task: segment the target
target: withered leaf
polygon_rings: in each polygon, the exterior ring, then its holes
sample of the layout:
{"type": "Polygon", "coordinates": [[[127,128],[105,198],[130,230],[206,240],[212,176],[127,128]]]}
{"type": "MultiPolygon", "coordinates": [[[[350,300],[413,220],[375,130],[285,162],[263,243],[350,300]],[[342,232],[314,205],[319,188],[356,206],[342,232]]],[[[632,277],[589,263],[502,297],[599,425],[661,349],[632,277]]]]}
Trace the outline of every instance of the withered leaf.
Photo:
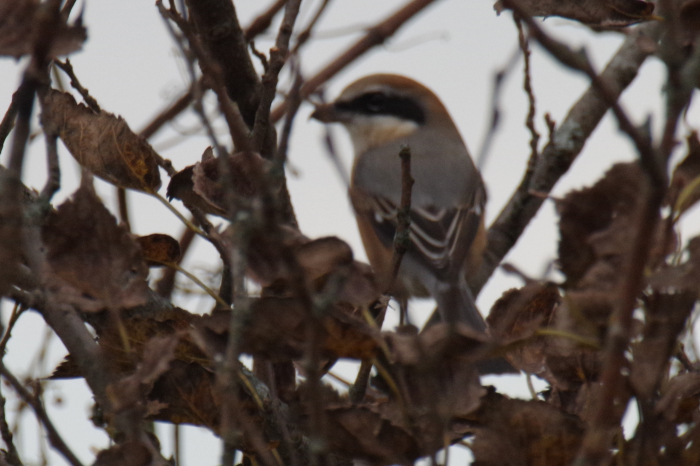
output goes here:
{"type": "Polygon", "coordinates": [[[9,171],[0,165],[0,262],[4,266],[0,268],[0,296],[3,296],[15,279],[21,258],[22,242],[22,207],[20,201],[20,191],[21,181],[15,177],[11,176],[9,171]]]}
{"type": "Polygon", "coordinates": [[[646,307],[646,321],[641,341],[635,343],[632,347],[632,353],[633,357],[630,374],[630,382],[639,396],[645,398],[652,396],[665,373],[665,368],[669,359],[677,345],[677,339],[693,309],[697,298],[697,293],[681,292],[666,293],[662,292],[656,292],[647,297],[648,303],[646,307]]]}
{"type": "Polygon", "coordinates": [[[175,239],[168,235],[162,234],[152,234],[145,236],[137,237],[136,240],[141,247],[144,258],[149,266],[161,266],[165,264],[174,264],[179,260],[181,252],[179,242],[175,239]]]}
{"type": "MultiPolygon", "coordinates": [[[[47,32],[41,28],[50,20],[47,15],[48,5],[37,0],[0,0],[0,55],[11,56],[17,58],[32,53],[36,43],[43,33],[47,32]]],[[[61,55],[66,55],[82,48],[82,44],[86,39],[86,30],[79,19],[73,26],[61,21],[57,26],[48,51],[48,55],[51,59],[61,55]]]]}
{"type": "Polygon", "coordinates": [[[156,336],[147,341],[143,350],[142,359],[134,373],[118,381],[115,385],[108,387],[109,396],[114,402],[114,409],[118,411],[136,405],[150,392],[157,379],[169,369],[170,363],[175,356],[175,351],[180,339],[176,334],[167,336],[156,336]]]}
{"type": "Polygon", "coordinates": [[[149,192],[157,191],[161,184],[156,154],[148,142],[134,133],[123,119],[104,111],[96,113],[83,104],[78,104],[70,94],[49,89],[42,100],[42,122],[47,131],[57,133],[78,163],[106,181],[120,187],[149,192]]]}
{"type": "Polygon", "coordinates": [[[621,273],[624,255],[628,252],[636,233],[635,222],[640,195],[646,188],[640,166],[635,163],[621,163],[613,166],[594,186],[568,193],[565,198],[556,204],[560,219],[559,263],[562,271],[566,276],[565,288],[585,288],[591,286],[613,288],[621,273]]]}
{"type": "MultiPolygon", "coordinates": [[[[654,3],[640,0],[527,0],[518,2],[531,16],[560,16],[593,26],[606,27],[622,27],[648,20],[653,19],[654,3]]],[[[495,3],[494,7],[498,13],[509,7],[507,1],[499,0],[495,3]]]]}
{"type": "Polygon", "coordinates": [[[379,298],[380,292],[371,268],[366,264],[354,260],[351,248],[343,241],[335,237],[327,237],[310,240],[295,228],[283,226],[279,229],[278,239],[267,232],[263,231],[251,238],[248,259],[249,273],[252,279],[264,286],[263,295],[270,296],[298,296],[298,280],[302,273],[306,286],[318,293],[330,292],[338,301],[360,306],[368,306],[379,298]],[[293,267],[286,257],[293,256],[293,267]]]}
{"type": "Polygon", "coordinates": [[[667,194],[667,202],[673,209],[676,215],[680,215],[697,202],[700,198],[700,143],[697,132],[693,131],[687,138],[688,152],[684,159],[675,168],[667,194]]]}
{"type": "Polygon", "coordinates": [[[539,328],[551,326],[556,308],[561,301],[561,297],[556,286],[550,283],[543,284],[533,281],[522,288],[506,291],[493,306],[487,319],[492,335],[504,341],[522,340],[522,342],[511,345],[513,349],[508,353],[508,360],[519,369],[546,378],[546,369],[545,360],[548,341],[545,336],[533,337],[535,331],[539,328]]]}
{"type": "Polygon", "coordinates": [[[106,450],[101,451],[97,456],[94,466],[146,466],[151,464],[152,455],[148,448],[140,442],[134,441],[127,441],[113,446],[106,450]]]}
{"type": "Polygon", "coordinates": [[[141,249],[124,227],[117,225],[116,220],[104,206],[95,193],[91,185],[83,184],[69,201],[64,202],[55,212],[50,213],[42,229],[42,238],[47,250],[46,261],[42,275],[42,281],[60,300],[78,306],[83,312],[96,312],[107,308],[114,310],[142,305],[147,301],[148,286],[146,280],[148,271],[141,254],[141,249]]]}
{"type": "MultiPolygon", "coordinates": [[[[305,354],[310,326],[314,324],[314,318],[300,299],[290,298],[264,297],[252,301],[251,317],[244,330],[240,344],[243,352],[275,361],[301,358],[305,354]]],[[[361,359],[372,358],[376,353],[378,347],[375,334],[364,321],[353,315],[354,307],[347,305],[336,305],[330,314],[322,318],[322,328],[319,337],[319,352],[322,357],[337,358],[343,357],[361,359]]],[[[230,317],[230,311],[215,311],[212,315],[206,316],[194,323],[196,330],[196,338],[211,357],[224,351],[228,336],[230,317]]]]}
{"type": "MultiPolygon", "coordinates": [[[[181,200],[185,205],[198,208],[206,213],[225,217],[227,213],[226,205],[230,202],[225,198],[229,193],[224,187],[221,177],[221,161],[213,156],[211,146],[205,150],[201,161],[192,166],[187,167],[173,176],[168,186],[167,193],[168,199],[176,198],[181,200]]],[[[266,186],[265,177],[270,164],[256,153],[248,152],[240,152],[232,155],[227,155],[228,169],[226,185],[231,191],[233,203],[244,202],[262,194],[266,186]]],[[[236,210],[234,205],[229,214],[236,210]]]]}
{"type": "Polygon", "coordinates": [[[488,343],[488,338],[466,325],[458,325],[456,329],[450,329],[444,322],[431,326],[419,334],[408,331],[404,332],[383,332],[392,364],[388,369],[402,379],[402,387],[405,399],[411,399],[415,406],[421,406],[434,412],[444,419],[448,419],[465,416],[478,407],[483,391],[479,381],[478,363],[488,357],[493,345],[488,343]]]}
{"type": "Polygon", "coordinates": [[[170,369],[156,381],[148,397],[150,403],[157,403],[162,408],[151,415],[151,419],[179,424],[184,423],[207,427],[216,433],[219,428],[220,407],[213,371],[195,362],[188,363],[180,360],[175,360],[170,363],[170,369]]]}
{"type": "Polygon", "coordinates": [[[584,424],[578,417],[566,414],[547,403],[540,401],[528,401],[512,399],[492,392],[483,398],[481,406],[473,416],[477,424],[472,449],[475,459],[474,465],[487,466],[517,466],[521,465],[540,466],[562,466],[569,465],[575,457],[582,442],[584,431],[584,424]]]}
{"type": "Polygon", "coordinates": [[[350,457],[368,460],[374,465],[411,464],[422,455],[423,450],[417,440],[407,428],[396,423],[367,406],[354,406],[346,404],[328,406],[325,410],[326,418],[326,437],[330,443],[333,450],[350,457]]]}
{"type": "Polygon", "coordinates": [[[661,398],[656,405],[655,411],[662,414],[668,420],[677,423],[689,423],[693,421],[693,411],[697,412],[698,407],[700,404],[700,373],[691,372],[677,375],[664,384],[661,390],[662,394],[661,398]]]}

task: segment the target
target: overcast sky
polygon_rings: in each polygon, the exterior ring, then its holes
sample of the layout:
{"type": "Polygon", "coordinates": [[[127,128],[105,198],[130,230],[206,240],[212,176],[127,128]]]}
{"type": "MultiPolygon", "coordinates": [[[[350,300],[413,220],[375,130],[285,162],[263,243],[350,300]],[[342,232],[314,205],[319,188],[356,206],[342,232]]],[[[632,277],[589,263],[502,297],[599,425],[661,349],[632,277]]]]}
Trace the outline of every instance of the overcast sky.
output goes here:
{"type": "MultiPolygon", "coordinates": [[[[510,14],[496,15],[490,0],[471,1],[441,0],[404,26],[395,36],[342,72],[327,87],[327,97],[334,98],[347,84],[364,75],[380,72],[405,74],[426,84],[445,102],[473,155],[477,153],[489,122],[491,93],[494,73],[507,63],[517,46],[516,31],[510,14]]],[[[84,19],[89,34],[83,50],[70,57],[78,77],[105,110],[123,116],[136,132],[189,85],[185,67],[152,1],[132,0],[87,0],[84,19]]],[[[289,157],[288,183],[302,232],[311,237],[336,235],[350,243],[359,259],[365,259],[345,189],[322,146],[322,125],[308,119],[312,106],[305,104],[296,118],[289,157]]],[[[529,136],[523,124],[527,111],[527,100],[522,88],[522,59],[508,78],[502,96],[502,125],[482,171],[489,193],[487,220],[493,219],[519,182],[529,154],[529,136]]],[[[357,38],[364,28],[387,16],[406,1],[391,0],[332,1],[309,46],[303,50],[300,62],[304,76],[310,76],[357,38]]],[[[92,427],[87,415],[92,401],[83,381],[47,383],[46,400],[56,426],[83,462],[92,463],[95,449],[106,447],[107,435],[92,427]]],[[[532,82],[537,100],[536,123],[545,144],[547,132],[543,117],[546,112],[558,123],[586,88],[588,79],[568,72],[535,47],[532,59],[532,82]]],[[[554,197],[592,183],[615,162],[635,158],[635,151],[608,115],[589,141],[573,167],[555,188],[554,197]]],[[[541,278],[556,255],[557,239],[556,220],[552,203],[548,201],[506,260],[533,277],[541,278]]],[[[642,123],[650,113],[656,134],[662,121],[662,89],[665,72],[658,61],[652,58],[644,65],[638,78],[621,100],[635,122],[642,123]]],[[[197,129],[197,119],[187,114],[156,135],[151,144],[179,169],[196,162],[210,141],[197,129]]],[[[547,30],[575,47],[585,46],[597,67],[601,69],[623,40],[617,33],[590,33],[585,27],[553,17],[543,22],[547,30]]],[[[129,193],[133,229],[136,234],[165,233],[178,237],[183,228],[174,216],[153,199],[141,194],[129,193]]],[[[5,363],[18,374],[25,375],[45,332],[42,319],[31,312],[22,317],[9,346],[5,363]]],[[[219,460],[219,443],[212,435],[190,427],[184,431],[185,465],[215,465],[219,460]]],[[[0,109],[5,110],[21,77],[25,61],[0,60],[0,109]]],[[[43,139],[38,137],[31,146],[25,167],[25,183],[40,189],[46,175],[43,139]]],[[[497,272],[477,301],[483,313],[507,289],[521,284],[518,280],[497,272]]],[[[54,199],[57,205],[77,188],[77,166],[64,147],[60,148],[63,188],[54,199]]],[[[219,263],[212,248],[200,241],[188,256],[185,267],[199,274],[219,263]]],[[[35,441],[36,425],[28,415],[23,434],[17,440],[24,459],[30,463],[40,457],[35,441]]],[[[50,344],[47,364],[28,376],[46,376],[66,352],[55,337],[50,344]]],[[[247,24],[269,2],[238,0],[236,4],[242,24],[247,24]]],[[[334,128],[339,151],[347,167],[351,162],[350,142],[340,128],[334,128]]],[[[508,393],[528,396],[522,380],[511,376],[498,387],[508,393]]],[[[114,188],[100,181],[97,188],[107,206],[115,211],[114,188]]],[[[685,239],[699,227],[698,211],[688,214],[683,225],[685,239]]],[[[306,0],[298,21],[304,26],[321,1],[306,0]]],[[[179,303],[193,312],[205,312],[212,304],[204,299],[179,303]]],[[[426,317],[433,304],[426,301],[412,305],[414,321],[426,317]]],[[[692,108],[681,128],[682,134],[700,121],[697,105],[692,108]]],[[[258,49],[267,52],[274,38],[273,31],[255,41],[258,49]]],[[[158,427],[166,456],[170,453],[169,427],[158,427]]],[[[225,124],[217,119],[216,126],[225,143],[225,124]]],[[[7,163],[10,144],[6,143],[0,162],[7,163]]],[[[63,464],[62,458],[51,454],[50,464],[63,464]]],[[[340,364],[337,371],[347,373],[351,365],[340,364]]],[[[2,318],[6,321],[10,310],[5,302],[2,318]]],[[[560,278],[554,270],[548,278],[560,278]]]]}

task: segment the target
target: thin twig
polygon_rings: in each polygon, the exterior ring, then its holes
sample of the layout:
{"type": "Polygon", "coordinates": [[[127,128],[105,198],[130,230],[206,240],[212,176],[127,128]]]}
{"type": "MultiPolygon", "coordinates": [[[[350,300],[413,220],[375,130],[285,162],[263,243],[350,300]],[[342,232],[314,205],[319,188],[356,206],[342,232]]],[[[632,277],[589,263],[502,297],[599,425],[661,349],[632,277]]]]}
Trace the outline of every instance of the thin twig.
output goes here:
{"type": "Polygon", "coordinates": [[[125,189],[121,187],[116,187],[117,198],[118,202],[118,209],[120,222],[123,224],[128,231],[131,231],[131,227],[129,217],[128,201],[127,197],[127,193],[125,189]]]}
{"type": "Polygon", "coordinates": [[[637,128],[631,121],[618,102],[619,95],[606,80],[596,73],[584,50],[577,52],[572,51],[567,45],[549,36],[527,12],[526,8],[520,4],[520,0],[505,0],[504,3],[516,13],[527,23],[530,34],[538,43],[563,65],[586,74],[590,79],[592,84],[606,102],[614,114],[622,131],[628,135],[636,147],[640,158],[640,162],[653,179],[653,183],[666,184],[666,170],[660,163],[652,146],[647,134],[637,128]]]}
{"type": "Polygon", "coordinates": [[[494,138],[500,124],[501,118],[501,110],[500,105],[502,88],[506,78],[515,67],[520,56],[520,51],[517,47],[508,59],[506,63],[499,71],[494,74],[493,85],[491,97],[491,115],[490,124],[485,134],[477,156],[475,160],[477,166],[479,170],[483,170],[494,138]]]}
{"type": "Polygon", "coordinates": [[[89,94],[88,90],[82,86],[75,74],[69,59],[66,59],[65,63],[60,62],[59,60],[55,60],[54,64],[66,73],[71,80],[70,84],[75,90],[79,92],[90,109],[97,113],[101,113],[101,109],[97,101],[89,94]]]}
{"type": "MultiPolygon", "coordinates": [[[[156,292],[161,296],[169,300],[173,291],[175,282],[176,270],[171,268],[165,268],[161,277],[157,282],[155,286],[156,292]]],[[[179,240],[180,250],[180,255],[177,261],[177,264],[181,264],[196,235],[191,229],[185,228],[181,235],[179,240]]]]}
{"type": "MultiPolygon", "coordinates": [[[[193,89],[190,85],[187,91],[177,97],[163,110],[150,121],[139,133],[144,138],[149,139],[168,122],[173,120],[190,106],[194,98],[193,89]]],[[[247,40],[251,40],[265,30],[269,25],[274,15],[282,9],[287,0],[277,0],[268,10],[252,21],[244,33],[247,40]]],[[[172,167],[170,161],[166,159],[164,164],[158,163],[171,177],[177,172],[172,167]]],[[[203,78],[199,78],[198,84],[203,91],[208,89],[203,78]]]]}
{"type": "Polygon", "coordinates": [[[19,303],[15,303],[6,329],[5,330],[2,340],[0,342],[0,359],[4,356],[6,347],[9,340],[11,336],[11,332],[14,327],[20,316],[27,308],[19,303]]]}
{"type": "Polygon", "coordinates": [[[187,39],[193,52],[199,61],[200,67],[210,86],[216,94],[220,109],[224,116],[229,128],[230,133],[237,151],[248,151],[253,149],[250,139],[248,128],[236,104],[230,98],[225,87],[221,69],[210,57],[203,47],[198,37],[192,30],[189,23],[182,18],[176,11],[165,8],[161,0],[157,0],[156,4],[163,17],[176,23],[187,39]]]}
{"type": "Polygon", "coordinates": [[[277,13],[283,9],[288,0],[278,0],[271,5],[271,6],[252,21],[244,33],[245,40],[249,42],[255,38],[258,35],[268,29],[277,13]]]}
{"type": "Polygon", "coordinates": [[[412,190],[414,182],[415,182],[411,174],[411,154],[410,147],[403,145],[399,154],[401,161],[401,181],[402,179],[400,207],[397,210],[397,227],[394,238],[393,245],[392,265],[390,279],[388,283],[388,288],[384,290],[386,294],[392,289],[397,278],[402,260],[411,243],[409,233],[412,190]]]}
{"type": "Polygon", "coordinates": [[[46,431],[50,442],[53,448],[63,456],[67,462],[73,466],[82,466],[82,464],[63,440],[51,421],[40,401],[27,390],[21,383],[5,366],[1,361],[0,363],[0,373],[12,386],[22,400],[31,406],[34,411],[36,416],[46,431]]]}
{"type": "Polygon", "coordinates": [[[14,444],[12,431],[7,423],[5,410],[6,400],[0,393],[0,432],[6,448],[6,453],[4,458],[10,466],[24,466],[20,458],[17,450],[14,444]]]}
{"type": "Polygon", "coordinates": [[[520,47],[522,51],[524,63],[524,71],[523,86],[528,98],[529,109],[526,119],[526,126],[531,134],[530,145],[530,155],[524,177],[523,176],[524,183],[529,183],[533,173],[539,156],[538,149],[538,144],[540,136],[535,126],[536,106],[535,98],[531,83],[529,42],[524,33],[520,19],[514,15],[514,20],[517,28],[520,47]]]}
{"type": "MultiPolygon", "coordinates": [[[[385,20],[368,29],[366,34],[359,40],[345,51],[339,55],[314,76],[307,80],[300,90],[301,98],[305,99],[319,88],[323,84],[372,48],[383,43],[391,36],[404,24],[436,0],[412,0],[405,5],[385,20]]],[[[272,122],[278,122],[286,112],[286,106],[284,102],[272,111],[270,118],[272,122]]]]}
{"type": "Polygon", "coordinates": [[[300,94],[300,90],[303,83],[303,79],[297,65],[293,67],[294,82],[287,98],[288,102],[288,111],[283,125],[279,143],[276,154],[274,158],[275,164],[281,169],[286,164],[289,141],[294,120],[302,101],[300,94]]]}
{"type": "Polygon", "coordinates": [[[45,137],[47,152],[47,179],[39,197],[39,201],[41,205],[48,205],[50,202],[53,196],[60,188],[61,175],[57,147],[57,135],[46,132],[45,137]]]}
{"type": "Polygon", "coordinates": [[[312,32],[315,26],[316,26],[322,15],[326,10],[331,0],[323,0],[322,4],[320,5],[311,21],[309,23],[306,28],[297,35],[296,42],[291,52],[292,54],[296,54],[303,45],[311,38],[312,32]]]}
{"type": "Polygon", "coordinates": [[[14,127],[15,121],[18,111],[17,103],[15,99],[16,93],[15,93],[7,110],[0,124],[0,152],[2,151],[5,141],[7,137],[14,127]]]}
{"type": "Polygon", "coordinates": [[[280,72],[286,62],[289,55],[289,44],[300,6],[301,0],[287,0],[284,17],[280,26],[275,45],[270,51],[269,66],[262,80],[259,105],[255,117],[255,121],[252,133],[253,145],[262,156],[270,159],[275,155],[273,147],[268,147],[267,141],[270,141],[270,132],[275,130],[273,124],[270,120],[270,109],[276,93],[280,72]]]}
{"type": "MultiPolygon", "coordinates": [[[[602,97],[596,86],[592,84],[573,106],[564,120],[554,132],[552,137],[544,148],[531,179],[524,179],[517,188],[506,205],[488,230],[488,243],[480,269],[470,281],[470,286],[475,295],[480,291],[502,259],[511,249],[545,200],[542,196],[533,196],[533,192],[548,194],[561,177],[566,173],[582,149],[586,141],[610,107],[608,100],[602,97]]],[[[632,82],[642,63],[654,52],[642,44],[642,39],[657,40],[661,33],[660,24],[649,23],[640,26],[630,33],[623,44],[611,59],[600,77],[617,97],[632,82]]]]}
{"type": "MultiPolygon", "coordinates": [[[[399,154],[401,162],[401,194],[400,205],[397,211],[397,226],[393,243],[392,265],[390,278],[383,293],[387,294],[393,289],[404,256],[410,245],[409,229],[411,221],[410,216],[412,191],[414,180],[411,174],[411,154],[410,147],[403,145],[399,154]]],[[[363,400],[366,392],[367,384],[372,365],[371,361],[362,361],[355,382],[349,390],[351,402],[358,403],[363,400]]],[[[380,329],[386,311],[386,307],[379,315],[377,319],[377,325],[380,329]]]]}

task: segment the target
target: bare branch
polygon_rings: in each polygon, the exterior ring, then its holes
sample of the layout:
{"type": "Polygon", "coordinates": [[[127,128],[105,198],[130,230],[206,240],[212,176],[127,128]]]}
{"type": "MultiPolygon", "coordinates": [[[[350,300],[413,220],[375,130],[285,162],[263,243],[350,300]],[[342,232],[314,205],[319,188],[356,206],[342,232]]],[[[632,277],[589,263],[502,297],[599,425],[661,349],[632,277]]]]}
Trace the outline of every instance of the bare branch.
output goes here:
{"type": "Polygon", "coordinates": [[[7,137],[14,127],[15,121],[18,111],[17,105],[15,100],[17,94],[15,93],[9,106],[0,124],[0,151],[1,153],[5,141],[7,137]]]}
{"type": "Polygon", "coordinates": [[[280,72],[287,60],[289,53],[289,44],[300,6],[301,0],[289,0],[285,8],[285,14],[277,36],[275,47],[270,50],[269,66],[263,78],[259,106],[256,113],[252,136],[254,146],[263,157],[272,158],[275,154],[276,143],[273,124],[270,120],[270,109],[275,96],[280,72]]]}
{"type": "MultiPolygon", "coordinates": [[[[221,70],[220,74],[223,88],[232,101],[236,103],[244,120],[249,128],[253,126],[260,99],[260,88],[261,84],[248,52],[247,41],[240,26],[234,5],[231,0],[186,0],[197,35],[201,40],[202,47],[221,70]]],[[[214,89],[217,95],[222,91],[214,89]]],[[[198,59],[203,59],[198,52],[198,59]]]]}
{"type": "Polygon", "coordinates": [[[68,58],[64,64],[58,60],[54,61],[55,65],[65,72],[71,80],[70,85],[79,92],[88,106],[90,108],[97,113],[101,111],[100,107],[96,100],[89,94],[88,90],[82,86],[75,74],[69,59],[68,58]]]}
{"type": "MultiPolygon", "coordinates": [[[[523,180],[489,229],[488,234],[488,242],[481,268],[470,282],[473,291],[477,295],[502,259],[515,244],[527,225],[536,214],[545,199],[536,193],[548,194],[561,177],[565,174],[583,148],[586,141],[610,107],[608,100],[600,94],[598,86],[592,84],[571,109],[543,150],[531,180],[523,180]]],[[[655,23],[650,23],[638,27],[630,33],[625,41],[600,75],[600,80],[605,82],[612,93],[617,97],[633,81],[641,65],[652,52],[644,40],[656,42],[661,34],[661,26],[655,23]]]]}
{"type": "MultiPolygon", "coordinates": [[[[434,0],[412,0],[384,21],[368,29],[363,37],[341,54],[305,83],[300,92],[302,99],[306,98],[314,92],[323,84],[355,60],[372,48],[383,43],[404,24],[425,8],[434,2],[434,0]]],[[[284,102],[273,110],[270,117],[273,122],[279,121],[287,110],[284,102]]]]}
{"type": "Polygon", "coordinates": [[[82,464],[64,441],[52,423],[39,399],[30,393],[21,383],[5,366],[1,361],[0,363],[0,373],[10,384],[22,400],[32,407],[36,416],[46,431],[50,442],[54,449],[58,452],[65,458],[67,462],[73,466],[82,466],[82,464]]]}
{"type": "Polygon", "coordinates": [[[283,9],[288,0],[276,0],[269,8],[254,19],[245,31],[244,35],[246,42],[250,42],[252,40],[258,35],[268,29],[277,13],[283,9]]]}

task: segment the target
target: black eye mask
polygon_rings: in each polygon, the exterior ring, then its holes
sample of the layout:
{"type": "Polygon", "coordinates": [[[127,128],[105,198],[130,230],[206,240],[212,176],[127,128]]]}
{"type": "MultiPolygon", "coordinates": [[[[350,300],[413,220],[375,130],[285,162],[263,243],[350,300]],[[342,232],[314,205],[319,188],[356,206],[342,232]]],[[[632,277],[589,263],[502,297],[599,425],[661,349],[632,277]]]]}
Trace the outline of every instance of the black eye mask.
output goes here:
{"type": "Polygon", "coordinates": [[[371,92],[359,96],[349,101],[339,102],[335,105],[337,109],[344,112],[350,112],[368,115],[384,115],[397,117],[406,120],[413,121],[420,125],[425,124],[425,112],[421,106],[414,100],[408,97],[380,92],[371,92]]]}

